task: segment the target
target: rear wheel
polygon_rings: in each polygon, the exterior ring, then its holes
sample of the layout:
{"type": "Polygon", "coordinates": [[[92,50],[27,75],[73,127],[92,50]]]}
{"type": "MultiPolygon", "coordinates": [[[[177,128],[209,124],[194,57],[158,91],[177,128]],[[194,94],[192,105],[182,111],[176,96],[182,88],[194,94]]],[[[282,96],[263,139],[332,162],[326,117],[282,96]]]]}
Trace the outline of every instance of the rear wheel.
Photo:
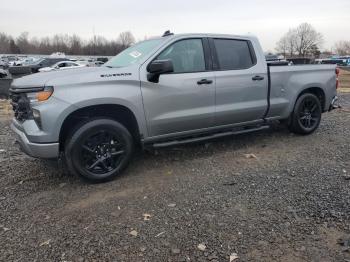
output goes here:
{"type": "Polygon", "coordinates": [[[318,127],[321,121],[322,109],[320,101],[314,94],[309,93],[305,93],[299,97],[295,105],[294,111],[291,116],[291,120],[289,124],[289,128],[292,132],[300,134],[310,134],[314,132],[318,127]]]}
{"type": "Polygon", "coordinates": [[[66,142],[65,149],[65,155],[66,161],[69,171],[95,182],[101,182],[110,180],[119,174],[128,164],[131,158],[133,150],[133,140],[128,130],[118,122],[111,119],[103,119],[95,119],[81,125],[73,131],[70,137],[66,142]]]}

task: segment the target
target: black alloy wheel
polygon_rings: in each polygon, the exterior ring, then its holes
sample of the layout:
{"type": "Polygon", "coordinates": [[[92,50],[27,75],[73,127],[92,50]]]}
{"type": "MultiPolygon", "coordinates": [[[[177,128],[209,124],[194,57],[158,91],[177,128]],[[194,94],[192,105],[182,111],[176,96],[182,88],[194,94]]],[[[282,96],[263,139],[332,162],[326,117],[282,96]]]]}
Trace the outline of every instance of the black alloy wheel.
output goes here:
{"type": "Polygon", "coordinates": [[[97,175],[116,171],[118,165],[126,154],[125,143],[122,141],[118,141],[118,139],[114,132],[110,130],[100,130],[93,134],[92,134],[85,138],[80,147],[80,162],[82,166],[87,171],[97,175]]]}
{"type": "Polygon", "coordinates": [[[66,143],[65,150],[65,156],[67,165],[70,172],[81,176],[95,182],[101,182],[110,180],[119,174],[129,163],[133,152],[133,140],[128,130],[122,125],[116,121],[111,119],[95,119],[85,123],[81,124],[72,134],[66,143]]]}
{"type": "Polygon", "coordinates": [[[289,127],[291,131],[300,134],[310,134],[314,132],[318,127],[320,123],[322,114],[322,109],[320,101],[318,97],[313,94],[309,93],[305,93],[299,97],[295,105],[294,111],[293,111],[289,127]]]}
{"type": "Polygon", "coordinates": [[[306,97],[302,102],[300,107],[299,116],[299,123],[306,129],[312,129],[319,123],[321,112],[321,110],[317,102],[318,101],[311,97],[306,97]]]}

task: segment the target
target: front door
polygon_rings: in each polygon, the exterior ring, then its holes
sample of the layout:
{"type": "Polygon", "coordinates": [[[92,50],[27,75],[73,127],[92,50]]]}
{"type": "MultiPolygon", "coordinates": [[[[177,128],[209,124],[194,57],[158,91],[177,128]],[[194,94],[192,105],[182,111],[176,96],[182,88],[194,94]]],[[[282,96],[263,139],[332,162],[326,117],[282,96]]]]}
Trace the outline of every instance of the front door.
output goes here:
{"type": "Polygon", "coordinates": [[[169,45],[153,60],[160,60],[169,59],[173,62],[174,68],[174,73],[160,75],[158,83],[154,83],[147,80],[147,73],[145,69],[147,65],[143,65],[140,71],[141,87],[145,112],[148,128],[149,136],[152,137],[206,128],[214,125],[215,97],[215,82],[214,73],[208,70],[208,63],[209,55],[205,52],[207,45],[207,39],[197,38],[177,40],[169,45]]]}

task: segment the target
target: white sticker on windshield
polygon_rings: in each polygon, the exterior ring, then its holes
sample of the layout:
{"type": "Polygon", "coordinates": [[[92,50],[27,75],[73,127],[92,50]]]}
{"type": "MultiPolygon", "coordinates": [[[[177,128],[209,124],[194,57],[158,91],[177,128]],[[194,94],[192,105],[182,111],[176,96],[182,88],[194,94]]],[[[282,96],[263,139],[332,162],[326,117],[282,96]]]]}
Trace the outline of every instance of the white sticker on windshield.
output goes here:
{"type": "Polygon", "coordinates": [[[137,58],[141,56],[143,54],[137,51],[134,51],[128,54],[134,58],[137,58]]]}

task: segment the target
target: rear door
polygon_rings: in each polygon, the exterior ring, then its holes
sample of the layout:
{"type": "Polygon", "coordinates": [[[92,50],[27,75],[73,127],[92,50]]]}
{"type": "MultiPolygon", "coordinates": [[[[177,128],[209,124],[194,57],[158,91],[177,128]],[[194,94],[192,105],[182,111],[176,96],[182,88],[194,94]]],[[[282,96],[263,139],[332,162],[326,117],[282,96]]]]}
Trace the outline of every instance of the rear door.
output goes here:
{"type": "Polygon", "coordinates": [[[147,66],[151,61],[143,65],[140,70],[141,87],[149,135],[152,137],[178,133],[210,127],[214,124],[215,98],[215,81],[214,74],[209,67],[209,60],[210,56],[208,39],[204,38],[184,38],[171,43],[158,53],[152,60],[159,60],[168,59],[172,61],[174,66],[174,72],[160,75],[158,83],[154,83],[147,80],[147,66]]]}
{"type": "Polygon", "coordinates": [[[268,81],[266,64],[255,54],[253,43],[246,39],[222,38],[211,38],[210,44],[213,55],[214,71],[216,79],[216,98],[215,121],[215,125],[225,125],[248,122],[256,120],[262,119],[267,109],[268,81]]]}

